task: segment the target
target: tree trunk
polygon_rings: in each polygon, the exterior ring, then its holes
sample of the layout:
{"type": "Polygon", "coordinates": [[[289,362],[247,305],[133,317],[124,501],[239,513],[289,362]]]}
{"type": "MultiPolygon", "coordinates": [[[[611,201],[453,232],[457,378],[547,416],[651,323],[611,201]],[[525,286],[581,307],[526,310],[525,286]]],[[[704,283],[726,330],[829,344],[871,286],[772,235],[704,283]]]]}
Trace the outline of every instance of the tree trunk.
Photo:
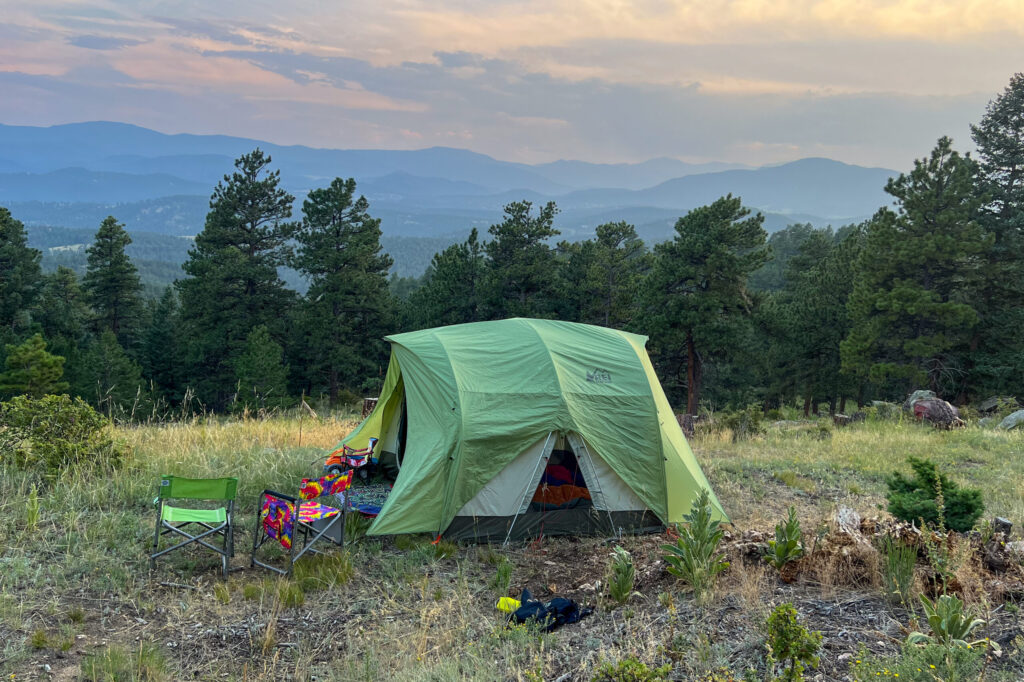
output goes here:
{"type": "Polygon", "coordinates": [[[836,415],[837,397],[833,394],[830,399],[829,408],[829,413],[830,417],[834,417],[836,415]]]}
{"type": "Polygon", "coordinates": [[[804,397],[803,414],[805,418],[809,418],[810,414],[810,410],[812,397],[812,393],[810,391],[807,393],[805,393],[804,397]]]}
{"type": "Polygon", "coordinates": [[[688,333],[686,338],[687,348],[687,413],[692,415],[697,414],[699,395],[700,369],[698,365],[699,360],[692,334],[688,333]]]}
{"type": "Polygon", "coordinates": [[[846,406],[847,398],[844,394],[840,400],[839,411],[839,412],[843,414],[845,414],[846,410],[846,406]]]}
{"type": "Polygon", "coordinates": [[[329,373],[329,400],[332,407],[336,405],[338,399],[339,389],[339,383],[338,378],[339,374],[337,368],[332,367],[329,373]]]}

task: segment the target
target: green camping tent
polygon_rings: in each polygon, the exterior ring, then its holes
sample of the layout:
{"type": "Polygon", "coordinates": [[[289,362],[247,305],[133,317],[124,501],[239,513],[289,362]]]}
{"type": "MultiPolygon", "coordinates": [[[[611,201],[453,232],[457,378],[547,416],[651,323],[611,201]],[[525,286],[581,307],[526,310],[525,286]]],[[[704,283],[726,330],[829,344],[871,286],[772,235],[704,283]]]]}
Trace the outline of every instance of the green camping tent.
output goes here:
{"type": "Polygon", "coordinates": [[[371,437],[379,439],[377,450],[383,461],[394,460],[398,472],[394,487],[369,531],[372,535],[429,532],[456,538],[501,539],[570,533],[584,534],[656,528],[682,520],[702,487],[708,489],[719,519],[728,519],[682,434],[645,350],[646,337],[601,327],[566,322],[517,318],[436,328],[390,336],[392,355],[380,397],[374,410],[341,444],[362,449],[371,437]],[[562,487],[569,469],[571,487],[562,487]]]}

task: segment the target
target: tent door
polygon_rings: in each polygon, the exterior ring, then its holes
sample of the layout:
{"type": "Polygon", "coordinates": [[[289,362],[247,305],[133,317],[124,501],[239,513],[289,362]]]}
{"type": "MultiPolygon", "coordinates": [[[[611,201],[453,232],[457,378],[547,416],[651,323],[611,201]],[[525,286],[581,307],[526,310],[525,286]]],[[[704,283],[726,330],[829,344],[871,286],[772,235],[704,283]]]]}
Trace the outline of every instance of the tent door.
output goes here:
{"type": "Polygon", "coordinates": [[[596,509],[605,510],[608,514],[610,526],[615,533],[615,525],[611,512],[611,508],[602,489],[601,480],[597,473],[595,465],[585,441],[575,433],[569,433],[567,439],[579,463],[590,491],[593,504],[596,509]]]}
{"type": "Polygon", "coordinates": [[[504,541],[503,546],[508,544],[510,538],[517,519],[528,509],[529,505],[554,446],[554,442],[556,434],[550,431],[545,440],[544,445],[534,466],[533,472],[521,496],[521,502],[514,518],[510,525],[504,541]]]}

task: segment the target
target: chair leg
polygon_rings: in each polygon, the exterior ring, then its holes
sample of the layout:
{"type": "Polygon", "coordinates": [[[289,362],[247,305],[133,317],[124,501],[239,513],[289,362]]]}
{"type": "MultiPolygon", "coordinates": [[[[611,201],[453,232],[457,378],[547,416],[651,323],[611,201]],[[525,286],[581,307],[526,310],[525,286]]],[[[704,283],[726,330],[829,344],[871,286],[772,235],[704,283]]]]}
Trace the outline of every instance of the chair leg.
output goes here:
{"type": "Polygon", "coordinates": [[[255,567],[255,557],[261,535],[260,532],[260,519],[261,513],[258,507],[257,509],[256,516],[256,521],[253,533],[253,544],[251,556],[250,567],[251,568],[255,567]]]}
{"type": "Polygon", "coordinates": [[[161,534],[162,518],[162,500],[158,508],[152,550],[150,560],[150,570],[155,572],[156,563],[156,559],[153,555],[157,553],[159,546],[159,539],[161,534]]]}

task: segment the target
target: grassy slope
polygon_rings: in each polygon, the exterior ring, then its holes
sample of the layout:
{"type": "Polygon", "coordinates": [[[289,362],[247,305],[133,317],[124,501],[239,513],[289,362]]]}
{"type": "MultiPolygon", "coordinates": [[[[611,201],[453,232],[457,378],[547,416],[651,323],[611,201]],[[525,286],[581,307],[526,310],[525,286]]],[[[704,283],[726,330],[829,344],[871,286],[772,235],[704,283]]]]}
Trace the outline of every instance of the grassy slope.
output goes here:
{"type": "MultiPolygon", "coordinates": [[[[500,550],[487,547],[432,547],[423,539],[365,540],[349,555],[310,566],[294,587],[247,568],[256,495],[265,487],[281,488],[316,470],[316,460],[356,423],[352,418],[311,422],[294,420],[276,420],[142,427],[120,432],[135,451],[125,470],[105,478],[73,476],[41,485],[39,519],[33,528],[26,510],[33,480],[19,472],[0,470],[0,671],[33,674],[44,663],[65,679],[76,679],[84,654],[108,652],[111,645],[127,647],[126,658],[154,671],[153,680],[196,675],[198,679],[374,679],[517,679],[540,669],[545,678],[585,679],[600,661],[631,654],[658,662],[674,647],[702,651],[703,663],[686,656],[675,660],[677,675],[695,674],[697,667],[757,660],[761,644],[754,625],[766,602],[792,598],[761,570],[736,569],[725,574],[721,613],[696,611],[657,563],[657,538],[624,541],[638,559],[638,596],[628,609],[601,608],[590,620],[550,636],[503,628],[492,607],[496,593],[489,584],[503,556],[515,565],[512,589],[578,593],[581,583],[603,577],[609,549],[597,540],[555,541],[500,550]],[[222,585],[213,555],[177,553],[150,580],[145,553],[152,532],[155,483],[160,473],[240,477],[236,567],[246,567],[222,585]],[[728,622],[728,646],[715,635],[728,622]]],[[[738,528],[770,528],[795,503],[808,533],[823,523],[839,502],[876,515],[883,498],[885,475],[911,455],[929,456],[954,473],[954,479],[984,489],[988,513],[1024,522],[1024,434],[976,429],[940,433],[912,424],[868,423],[819,435],[773,431],[759,439],[738,443],[714,435],[694,440],[694,450],[738,528]]]]}

